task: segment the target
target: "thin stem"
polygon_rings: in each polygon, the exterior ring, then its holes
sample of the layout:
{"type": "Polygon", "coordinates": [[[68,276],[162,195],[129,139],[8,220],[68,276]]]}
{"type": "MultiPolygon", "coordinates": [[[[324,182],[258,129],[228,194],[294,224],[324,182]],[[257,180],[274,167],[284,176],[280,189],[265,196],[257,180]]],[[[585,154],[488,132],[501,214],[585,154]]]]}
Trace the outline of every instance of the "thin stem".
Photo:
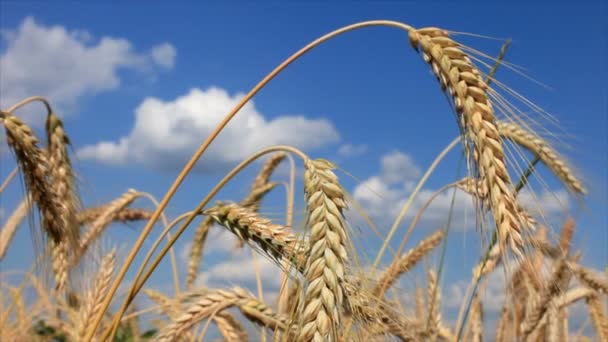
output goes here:
{"type": "Polygon", "coordinates": [[[15,104],[5,111],[2,111],[5,113],[12,114],[18,109],[30,103],[35,102],[40,102],[44,105],[46,109],[48,114],[52,113],[52,108],[48,100],[43,97],[39,96],[32,96],[34,97],[29,97],[23,100],[22,100],[15,104]]]}
{"type": "Polygon", "coordinates": [[[524,172],[520,178],[515,188],[516,193],[519,193],[522,188],[528,183],[528,180],[534,170],[535,167],[537,163],[541,160],[539,156],[536,156],[534,160],[529,164],[527,169],[524,172]]]}
{"type": "Polygon", "coordinates": [[[4,193],[3,192],[6,188],[12,181],[17,174],[19,169],[18,166],[15,166],[14,168],[9,174],[0,187],[0,194],[4,193]]]}
{"type": "Polygon", "coordinates": [[[256,85],[224,118],[205,140],[184,167],[166,193],[159,205],[142,231],[138,239],[135,243],[122,267],[118,273],[103,302],[100,306],[100,309],[85,337],[84,341],[90,342],[100,324],[102,319],[110,304],[112,299],[119,287],[136,255],[158,219],[161,211],[165,208],[172,197],[203,154],[227,124],[252,97],[256,94],[268,83],[289,65],[314,48],[328,40],[347,32],[365,27],[376,26],[386,26],[399,28],[409,32],[414,28],[400,22],[385,20],[377,20],[375,21],[366,21],[346,26],[329,33],[317,39],[304,47],[285,60],[256,85]]]}
{"type": "Polygon", "coordinates": [[[492,81],[493,81],[494,77],[495,74],[498,68],[501,64],[506,52],[512,41],[511,39],[508,39],[502,46],[499,54],[494,65],[492,67],[488,74],[487,79],[486,77],[485,83],[489,86],[492,81]]]}

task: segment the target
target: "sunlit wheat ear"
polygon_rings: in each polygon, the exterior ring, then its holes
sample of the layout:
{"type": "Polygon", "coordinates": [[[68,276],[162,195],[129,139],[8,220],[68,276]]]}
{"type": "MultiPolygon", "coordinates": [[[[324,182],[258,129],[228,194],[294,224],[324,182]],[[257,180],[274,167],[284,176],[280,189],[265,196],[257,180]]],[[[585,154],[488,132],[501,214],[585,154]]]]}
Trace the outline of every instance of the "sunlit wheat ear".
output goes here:
{"type": "Polygon", "coordinates": [[[298,341],[336,341],[337,328],[340,324],[340,313],[344,298],[343,284],[345,273],[345,265],[348,259],[346,248],[347,236],[343,212],[346,207],[343,190],[338,181],[337,177],[332,170],[335,166],[326,160],[305,160],[304,187],[307,215],[306,227],[310,232],[308,257],[304,271],[304,275],[308,283],[304,298],[304,302],[298,313],[298,319],[301,324],[298,341]]]}
{"type": "Polygon", "coordinates": [[[608,316],[604,313],[602,300],[600,299],[599,294],[595,294],[587,298],[586,302],[588,311],[591,318],[597,334],[599,340],[603,342],[608,341],[608,316]]]}
{"type": "Polygon", "coordinates": [[[488,203],[496,223],[501,248],[504,253],[509,244],[514,253],[522,255],[523,241],[515,197],[513,191],[510,177],[506,165],[506,160],[502,142],[495,121],[495,115],[491,100],[487,93],[488,89],[477,68],[463,50],[460,44],[449,38],[447,32],[434,28],[427,29],[411,30],[409,34],[410,43],[416,50],[420,49],[423,59],[430,64],[433,72],[440,82],[442,88],[449,93],[453,100],[455,110],[459,116],[461,127],[465,136],[473,145],[472,153],[480,180],[488,194],[488,203]]]}
{"type": "Polygon", "coordinates": [[[510,140],[522,147],[528,150],[540,159],[563,183],[567,187],[571,190],[577,193],[585,194],[586,190],[581,181],[575,175],[564,159],[552,148],[549,143],[540,137],[513,122],[507,122],[501,121],[496,124],[502,137],[510,140]]]}
{"type": "MultiPolygon", "coordinates": [[[[157,341],[161,342],[176,341],[180,334],[202,320],[210,317],[230,307],[236,306],[248,317],[251,312],[258,314],[262,313],[275,318],[271,318],[281,321],[281,318],[276,318],[272,310],[258,300],[244,289],[236,287],[231,290],[216,290],[209,293],[198,298],[193,299],[186,309],[161,331],[157,341]]],[[[253,318],[254,323],[260,323],[253,318]]]]}
{"type": "MultiPolygon", "coordinates": [[[[123,208],[113,217],[113,221],[124,222],[128,222],[148,220],[152,215],[152,211],[146,209],[136,208],[123,208]]],[[[101,216],[108,209],[108,205],[103,205],[91,208],[80,211],[77,215],[77,220],[80,225],[89,225],[101,216]]]]}
{"type": "Polygon", "coordinates": [[[557,261],[556,268],[551,277],[548,279],[544,289],[540,293],[538,299],[534,301],[526,313],[526,317],[521,327],[521,332],[524,340],[532,333],[546,313],[554,298],[562,294],[565,289],[563,288],[563,279],[569,276],[570,272],[567,262],[563,259],[557,261]]]}
{"type": "Polygon", "coordinates": [[[85,297],[85,301],[81,307],[79,316],[78,333],[79,338],[83,339],[94,318],[99,312],[101,309],[101,305],[109,287],[115,267],[116,257],[115,251],[110,251],[103,259],[93,285],[85,297]]]}
{"type": "Polygon", "coordinates": [[[6,221],[0,232],[0,260],[2,260],[20,224],[26,216],[30,209],[30,206],[28,198],[24,198],[6,221]]]}
{"type": "Polygon", "coordinates": [[[50,185],[61,204],[59,207],[60,212],[66,225],[65,229],[66,237],[70,243],[70,247],[76,247],[80,236],[80,228],[76,219],[76,213],[79,208],[79,199],[75,189],[74,179],[74,175],[69,157],[68,148],[70,141],[64,129],[61,119],[55,113],[48,113],[46,124],[46,130],[48,141],[47,150],[49,170],[50,172],[50,185]]]}
{"type": "Polygon", "coordinates": [[[380,275],[377,285],[372,292],[375,295],[381,295],[397,281],[401,275],[407,272],[415,266],[421,259],[435,248],[442,240],[445,234],[445,230],[439,230],[423,240],[416,246],[400,257],[394,259],[390,266],[380,275]]]}
{"type": "Polygon", "coordinates": [[[226,204],[218,203],[213,207],[205,211],[204,214],[210,217],[222,226],[226,228],[240,239],[244,241],[260,248],[275,261],[279,261],[284,257],[288,259],[297,258],[297,256],[303,253],[303,247],[297,236],[289,231],[285,226],[274,224],[269,220],[261,217],[260,215],[248,209],[236,204],[226,204]]]}
{"type": "Polygon", "coordinates": [[[49,183],[49,167],[48,160],[45,154],[38,146],[38,141],[30,127],[25,124],[18,118],[12,115],[6,115],[3,121],[6,131],[8,145],[14,152],[19,166],[23,174],[27,191],[31,194],[32,199],[39,209],[41,214],[43,230],[50,238],[56,242],[62,241],[68,234],[66,230],[67,225],[64,218],[61,214],[61,203],[59,198],[55,193],[49,183]]]}
{"type": "Polygon", "coordinates": [[[589,287],[597,291],[606,295],[608,294],[608,277],[599,275],[598,272],[593,271],[582,266],[570,263],[569,265],[573,268],[576,276],[580,282],[589,287]]]}
{"type": "Polygon", "coordinates": [[[138,198],[142,194],[130,188],[126,193],[111,202],[107,205],[102,213],[93,220],[85,233],[84,233],[79,242],[79,248],[74,263],[78,262],[80,257],[84,255],[88,249],[97,239],[108,226],[113,222],[120,211],[129,205],[138,198]]]}

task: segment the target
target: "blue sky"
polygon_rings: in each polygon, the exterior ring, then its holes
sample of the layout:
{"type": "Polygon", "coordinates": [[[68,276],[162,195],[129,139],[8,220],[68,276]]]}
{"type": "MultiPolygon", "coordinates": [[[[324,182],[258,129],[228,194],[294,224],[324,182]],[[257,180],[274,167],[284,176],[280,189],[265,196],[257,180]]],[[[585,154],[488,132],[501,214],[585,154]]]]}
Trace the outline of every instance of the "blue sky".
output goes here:
{"type": "MultiPolygon", "coordinates": [[[[542,87],[508,69],[500,68],[497,78],[556,117],[562,132],[547,124],[560,139],[556,147],[570,160],[591,190],[582,210],[543,167],[540,171],[548,189],[533,181],[547,213],[556,218],[563,217],[562,203],[578,221],[575,245],[583,250],[585,262],[599,269],[607,264],[608,220],[606,209],[608,127],[607,114],[607,4],[600,2],[529,4],[524,2],[488,4],[435,2],[333,3],[215,3],[174,2],[154,5],[130,4],[13,2],[3,1],[0,5],[2,40],[0,44],[0,101],[3,109],[22,96],[48,95],[63,116],[78,158],[75,164],[80,174],[83,201],[90,205],[106,202],[131,188],[150,192],[160,199],[185,161],[221,114],[228,111],[238,95],[245,92],[286,57],[318,36],[344,25],[371,19],[393,19],[418,27],[433,26],[498,38],[492,39],[463,35],[455,38],[494,57],[505,38],[513,38],[506,60],[524,68],[525,74],[548,86],[542,87]]],[[[384,231],[390,223],[380,211],[385,208],[389,216],[442,148],[459,133],[452,113],[428,68],[409,45],[406,34],[395,29],[378,27],[351,32],[319,47],[287,69],[254,98],[254,104],[245,108],[170,204],[168,214],[173,216],[194,206],[230,166],[260,146],[286,142],[303,148],[309,155],[333,160],[356,179],[340,171],[345,188],[363,201],[384,231]]],[[[479,256],[479,236],[461,221],[461,232],[451,233],[447,248],[449,268],[442,281],[448,294],[453,284],[469,277],[471,266],[479,256]]],[[[22,269],[31,263],[28,229],[22,229],[8,255],[1,269],[22,269]]],[[[463,175],[457,168],[459,155],[456,151],[445,160],[425,187],[426,195],[463,175]]],[[[242,264],[247,257],[232,255],[220,247],[207,258],[209,277],[223,277],[222,263],[242,264]]],[[[445,209],[440,202],[413,237],[413,242],[441,227],[445,209]]],[[[220,194],[220,199],[240,199],[254,171],[248,171],[220,194]]],[[[137,229],[114,227],[109,235],[127,248],[136,237],[137,229]]],[[[279,191],[267,200],[264,213],[281,221],[282,195],[279,191]]],[[[2,208],[10,213],[20,189],[17,182],[2,197],[2,208]]],[[[159,286],[169,282],[165,263],[151,281],[159,286]]],[[[0,165],[3,177],[13,168],[11,157],[4,152],[0,165]]],[[[353,220],[361,240],[370,235],[368,227],[353,220]]],[[[32,110],[24,113],[35,126],[42,115],[32,110]]],[[[252,279],[226,277],[218,282],[247,283],[252,279]]],[[[188,232],[177,246],[182,250],[190,236],[188,232]]],[[[287,179],[280,171],[276,179],[287,179]]],[[[379,248],[371,239],[370,248],[379,248]]],[[[440,199],[449,202],[448,194],[440,199]]]]}

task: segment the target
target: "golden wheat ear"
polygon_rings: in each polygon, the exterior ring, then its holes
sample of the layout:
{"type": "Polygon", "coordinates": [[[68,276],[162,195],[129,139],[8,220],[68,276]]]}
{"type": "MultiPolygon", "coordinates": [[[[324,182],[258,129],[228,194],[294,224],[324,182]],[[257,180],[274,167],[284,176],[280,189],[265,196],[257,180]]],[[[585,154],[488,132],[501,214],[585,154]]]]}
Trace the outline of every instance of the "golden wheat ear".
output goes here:
{"type": "Polygon", "coordinates": [[[333,171],[334,167],[330,162],[321,159],[305,161],[304,186],[307,211],[307,219],[306,226],[310,230],[308,259],[304,271],[304,275],[308,283],[305,294],[303,304],[298,313],[298,319],[302,325],[297,339],[307,341],[335,341],[341,317],[340,313],[344,299],[344,288],[345,266],[348,259],[346,247],[347,235],[343,212],[346,207],[344,192],[333,171]]]}
{"type": "Polygon", "coordinates": [[[487,202],[493,214],[502,252],[506,253],[508,244],[516,255],[523,255],[522,222],[517,211],[516,199],[513,193],[512,184],[506,165],[506,158],[499,132],[496,123],[496,118],[487,86],[478,69],[472,62],[461,44],[449,38],[448,32],[433,27],[409,31],[410,44],[422,54],[423,59],[430,65],[442,88],[450,95],[459,118],[465,139],[473,145],[469,155],[473,156],[480,181],[488,198],[487,202]]]}

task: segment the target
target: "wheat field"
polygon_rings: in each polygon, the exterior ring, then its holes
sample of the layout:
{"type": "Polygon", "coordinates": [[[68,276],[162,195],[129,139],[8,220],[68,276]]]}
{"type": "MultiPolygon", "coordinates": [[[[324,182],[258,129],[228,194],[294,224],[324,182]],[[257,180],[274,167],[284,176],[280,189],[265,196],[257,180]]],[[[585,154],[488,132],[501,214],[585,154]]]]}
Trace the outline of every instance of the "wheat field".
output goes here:
{"type": "MultiPolygon", "coordinates": [[[[575,170],[512,102],[519,100],[531,110],[542,111],[531,102],[493,77],[497,68],[512,68],[503,59],[508,42],[498,56],[489,56],[458,41],[459,35],[437,27],[415,28],[397,21],[379,20],[351,24],[323,35],[287,58],[250,90],[206,139],[152,210],[138,205],[152,197],[143,189],[130,189],[104,205],[83,208],[79,192],[79,171],[73,167],[71,142],[62,121],[47,99],[33,95],[1,111],[0,118],[16,169],[5,178],[1,191],[21,178],[23,191],[21,204],[11,209],[0,232],[0,259],[9,251],[17,230],[29,225],[35,240],[38,263],[25,273],[20,286],[4,283],[0,292],[0,336],[3,341],[170,341],[213,340],[213,334],[223,341],[608,341],[608,275],[580,263],[581,253],[571,244],[577,229],[574,219],[567,219],[557,226],[548,226],[546,218],[530,210],[517,194],[526,189],[528,179],[542,164],[572,195],[584,200],[587,189],[575,170]],[[458,240],[448,240],[449,225],[403,247],[426,209],[411,213],[409,205],[437,164],[430,166],[391,227],[380,232],[381,246],[375,254],[357,245],[358,234],[351,225],[352,215],[367,216],[340,181],[349,175],[328,159],[307,154],[292,146],[272,146],[257,152],[233,168],[200,201],[173,218],[163,214],[175,193],[190,190],[179,187],[225,126],[269,81],[320,44],[331,44],[332,38],[374,26],[385,26],[400,30],[438,82],[437,101],[447,101],[455,115],[459,137],[434,159],[439,162],[450,149],[461,148],[466,162],[466,176],[457,182],[447,181],[441,191],[461,191],[473,197],[480,234],[487,238],[476,266],[471,270],[470,285],[461,300],[457,321],[442,319],[441,271],[457,260],[445,260],[436,268],[424,263],[429,254],[440,254],[447,244],[459,244],[458,240]],[[283,279],[276,300],[264,300],[262,278],[257,269],[258,293],[238,285],[222,288],[201,287],[197,280],[204,268],[202,259],[217,230],[222,230],[239,240],[233,249],[251,249],[253,258],[269,259],[283,279]],[[185,277],[176,282],[174,291],[163,293],[150,286],[148,280],[163,259],[171,257],[172,268],[186,270],[185,277]],[[484,308],[489,280],[493,274],[501,275],[504,297],[496,324],[489,324],[484,308]],[[136,242],[123,253],[120,241],[102,240],[109,227],[138,221],[145,223],[136,242]],[[245,169],[261,165],[244,198],[218,198],[217,193],[245,169]],[[39,135],[18,114],[18,109],[42,102],[47,111],[44,131],[39,135]],[[268,193],[280,190],[283,184],[287,190],[284,220],[265,215],[263,200],[268,193]],[[186,230],[192,231],[187,264],[176,264],[173,246],[186,230]],[[584,305],[588,318],[587,327],[573,327],[568,318],[572,305],[584,305]],[[290,161],[289,181],[280,181],[274,170],[290,161]],[[526,164],[515,161],[510,151],[524,151],[535,157],[526,164]],[[425,266],[424,277],[415,280],[407,274],[417,266],[425,266]],[[415,283],[415,292],[403,294],[403,281],[415,283]],[[393,238],[403,238],[401,248],[394,250],[390,244],[393,238]],[[295,207],[295,195],[304,200],[304,207],[295,207]],[[295,177],[299,177],[304,189],[294,189],[295,177]],[[127,280],[128,269],[138,270],[134,278],[127,280]],[[295,173],[294,161],[303,167],[303,174],[295,173]],[[157,225],[162,225],[162,234],[151,235],[157,225]],[[139,266],[134,261],[137,255],[146,257],[139,266]],[[146,238],[156,241],[146,251],[146,238]]],[[[435,139],[430,129],[427,139],[435,139]]],[[[369,235],[375,228],[370,221],[369,235]]]]}

